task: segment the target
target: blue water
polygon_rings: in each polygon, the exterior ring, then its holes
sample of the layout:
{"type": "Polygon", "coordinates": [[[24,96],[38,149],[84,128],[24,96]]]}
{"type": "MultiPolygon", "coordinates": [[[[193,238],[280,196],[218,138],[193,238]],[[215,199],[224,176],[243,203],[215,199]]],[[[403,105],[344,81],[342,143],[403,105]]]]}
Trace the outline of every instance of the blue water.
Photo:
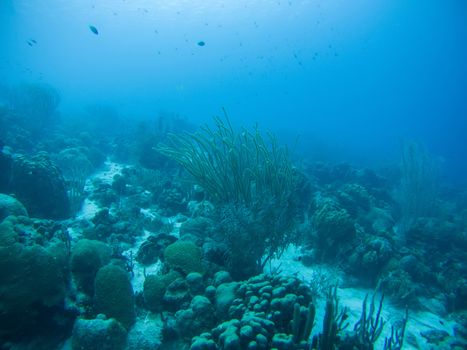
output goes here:
{"type": "Polygon", "coordinates": [[[205,122],[225,109],[236,124],[249,126],[257,122],[263,127],[278,133],[287,140],[293,140],[297,134],[301,135],[299,146],[304,154],[316,159],[349,161],[365,165],[381,165],[398,160],[401,138],[414,139],[425,144],[431,153],[441,161],[445,175],[454,180],[465,182],[467,170],[467,2],[463,0],[433,1],[383,0],[237,1],[75,0],[1,0],[0,8],[0,83],[5,86],[28,82],[43,82],[55,87],[61,95],[61,114],[87,117],[86,107],[93,104],[111,105],[127,118],[151,118],[161,111],[176,112],[196,122],[205,122]],[[97,36],[89,29],[90,24],[98,30],[97,36]]]}

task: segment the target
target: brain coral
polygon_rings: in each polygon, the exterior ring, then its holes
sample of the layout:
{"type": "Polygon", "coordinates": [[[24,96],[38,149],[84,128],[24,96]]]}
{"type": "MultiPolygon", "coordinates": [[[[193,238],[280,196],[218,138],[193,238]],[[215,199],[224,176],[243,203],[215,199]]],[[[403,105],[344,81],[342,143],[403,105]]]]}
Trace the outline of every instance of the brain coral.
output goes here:
{"type": "Polygon", "coordinates": [[[173,269],[183,273],[185,275],[191,272],[203,272],[204,270],[202,263],[202,253],[199,247],[193,243],[188,241],[177,241],[166,248],[164,252],[165,262],[173,269]]]}
{"type": "Polygon", "coordinates": [[[97,312],[103,313],[110,318],[114,318],[119,321],[122,325],[128,329],[135,321],[134,297],[132,286],[128,276],[127,272],[120,267],[115,265],[106,265],[99,270],[96,276],[95,285],[95,304],[97,312]]]}

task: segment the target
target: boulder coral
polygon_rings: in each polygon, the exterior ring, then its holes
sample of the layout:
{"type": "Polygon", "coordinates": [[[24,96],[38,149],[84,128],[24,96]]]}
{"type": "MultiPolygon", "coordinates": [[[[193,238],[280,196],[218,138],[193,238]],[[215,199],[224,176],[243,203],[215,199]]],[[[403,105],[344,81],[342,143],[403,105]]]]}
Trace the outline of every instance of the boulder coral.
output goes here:
{"type": "Polygon", "coordinates": [[[143,293],[145,304],[147,308],[153,311],[158,311],[162,310],[163,302],[164,295],[166,291],[168,286],[178,278],[182,277],[178,272],[174,271],[170,271],[169,273],[162,275],[148,275],[144,282],[143,293]]]}
{"type": "Polygon", "coordinates": [[[323,199],[318,205],[318,207],[312,217],[312,222],[315,232],[315,236],[317,247],[320,251],[321,255],[324,256],[340,251],[344,243],[352,240],[355,234],[354,222],[348,212],[344,208],[339,207],[337,203],[330,199],[323,199]]]}
{"type": "Polygon", "coordinates": [[[30,157],[22,155],[18,155],[13,158],[13,164],[10,184],[9,188],[26,207],[31,217],[35,217],[51,219],[63,219],[68,217],[70,213],[70,207],[64,179],[60,170],[51,160],[46,152],[41,152],[34,156],[30,157]]]}
{"type": "Polygon", "coordinates": [[[109,264],[101,268],[96,275],[95,284],[95,308],[98,313],[102,313],[110,318],[114,318],[122,324],[127,329],[135,322],[135,309],[133,289],[127,272],[118,266],[109,264]]]}
{"type": "MultiPolygon", "coordinates": [[[[314,308],[310,308],[311,294],[310,288],[294,277],[259,275],[241,283],[236,282],[220,284],[217,289],[215,306],[217,310],[216,314],[218,321],[217,326],[208,331],[204,328],[199,329],[199,335],[192,338],[191,350],[244,349],[306,349],[306,341],[309,337],[314,316],[314,308]]],[[[210,310],[212,307],[204,298],[194,298],[190,309],[195,309],[194,305],[202,300],[203,309],[210,310]]],[[[179,315],[191,315],[188,310],[179,315]]]]}
{"type": "Polygon", "coordinates": [[[1,234],[0,245],[0,274],[1,278],[0,289],[1,300],[0,307],[0,322],[2,326],[0,332],[0,338],[16,333],[20,330],[26,330],[35,323],[42,313],[63,304],[65,296],[66,284],[66,278],[63,266],[65,265],[64,256],[60,251],[64,252],[64,246],[47,248],[36,244],[26,246],[17,242],[17,235],[13,229],[13,225],[3,222],[0,229],[1,234]]]}
{"type": "Polygon", "coordinates": [[[77,242],[72,251],[70,264],[72,273],[78,287],[79,288],[89,295],[92,296],[94,292],[94,280],[98,270],[110,261],[111,250],[105,243],[95,240],[82,239],[77,242]]]}
{"type": "Polygon", "coordinates": [[[202,254],[201,249],[191,242],[187,241],[177,241],[166,248],[164,252],[165,262],[169,267],[182,273],[186,275],[191,272],[197,272],[202,273],[204,269],[202,262],[202,254]]]}
{"type": "Polygon", "coordinates": [[[25,208],[22,203],[15,198],[11,196],[4,194],[0,193],[0,221],[10,215],[19,216],[28,216],[27,210],[25,208]]]}

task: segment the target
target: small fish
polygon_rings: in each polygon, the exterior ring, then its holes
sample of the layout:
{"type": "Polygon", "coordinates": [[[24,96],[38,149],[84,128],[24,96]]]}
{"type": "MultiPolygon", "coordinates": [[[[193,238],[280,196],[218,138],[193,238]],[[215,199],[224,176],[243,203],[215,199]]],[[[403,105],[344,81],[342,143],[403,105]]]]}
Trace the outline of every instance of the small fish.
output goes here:
{"type": "Polygon", "coordinates": [[[201,46],[205,46],[205,42],[203,41],[199,41],[197,44],[197,45],[203,47],[201,46]]]}
{"type": "Polygon", "coordinates": [[[37,41],[34,39],[29,40],[34,44],[37,44],[37,41]]]}
{"type": "Polygon", "coordinates": [[[28,41],[27,40],[27,44],[32,47],[33,46],[32,42],[28,41]]]}
{"type": "Polygon", "coordinates": [[[98,35],[99,33],[96,27],[92,25],[90,25],[89,28],[95,35],[98,35]]]}

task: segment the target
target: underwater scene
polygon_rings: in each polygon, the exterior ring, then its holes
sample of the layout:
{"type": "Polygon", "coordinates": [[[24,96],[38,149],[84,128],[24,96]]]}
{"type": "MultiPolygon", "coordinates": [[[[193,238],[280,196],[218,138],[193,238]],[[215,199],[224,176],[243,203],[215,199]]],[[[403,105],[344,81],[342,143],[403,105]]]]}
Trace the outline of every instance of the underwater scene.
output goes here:
{"type": "Polygon", "coordinates": [[[334,350],[467,349],[467,1],[455,0],[0,0],[0,350],[334,350]]]}

